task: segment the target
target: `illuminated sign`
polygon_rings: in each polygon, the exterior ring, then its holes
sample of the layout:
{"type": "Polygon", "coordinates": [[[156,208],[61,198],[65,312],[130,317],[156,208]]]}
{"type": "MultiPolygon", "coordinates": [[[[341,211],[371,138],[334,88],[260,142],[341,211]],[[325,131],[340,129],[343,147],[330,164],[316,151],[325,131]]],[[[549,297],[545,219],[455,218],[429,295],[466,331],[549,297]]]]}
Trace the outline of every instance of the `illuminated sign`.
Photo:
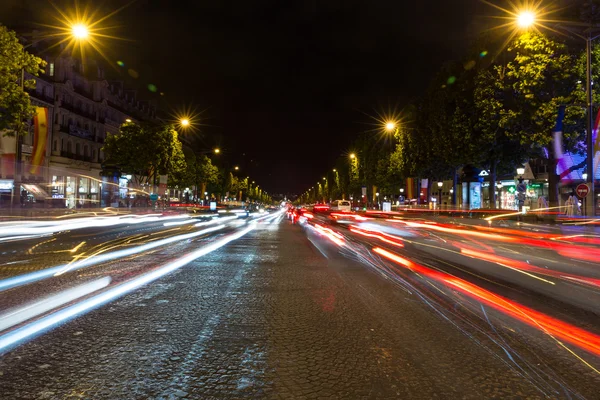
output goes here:
{"type": "Polygon", "coordinates": [[[12,190],[14,187],[14,181],[12,180],[0,180],[0,190],[12,190]]]}

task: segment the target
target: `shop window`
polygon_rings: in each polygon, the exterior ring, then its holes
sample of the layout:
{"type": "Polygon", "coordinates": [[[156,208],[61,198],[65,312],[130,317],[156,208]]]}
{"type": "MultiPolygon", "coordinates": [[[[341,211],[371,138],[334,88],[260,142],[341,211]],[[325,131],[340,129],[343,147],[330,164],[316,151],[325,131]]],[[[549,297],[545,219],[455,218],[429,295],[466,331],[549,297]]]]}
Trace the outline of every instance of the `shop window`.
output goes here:
{"type": "Polygon", "coordinates": [[[49,74],[49,76],[53,77],[55,72],[55,67],[54,63],[50,62],[49,65],[49,70],[48,68],[49,74]]]}

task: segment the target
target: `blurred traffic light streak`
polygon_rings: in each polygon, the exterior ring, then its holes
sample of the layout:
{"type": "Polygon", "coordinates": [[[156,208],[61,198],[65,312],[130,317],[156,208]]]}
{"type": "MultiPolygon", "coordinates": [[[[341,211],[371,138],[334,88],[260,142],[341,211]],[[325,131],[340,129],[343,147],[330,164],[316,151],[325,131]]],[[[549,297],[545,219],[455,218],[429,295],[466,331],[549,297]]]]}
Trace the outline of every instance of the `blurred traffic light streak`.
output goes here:
{"type": "Polygon", "coordinates": [[[423,266],[379,247],[374,247],[374,252],[416,273],[439,282],[457,290],[507,315],[544,332],[561,344],[559,340],[563,340],[579,347],[595,355],[600,357],[600,336],[596,335],[585,330],[551,317],[495,294],[478,286],[446,273],[423,266]]]}

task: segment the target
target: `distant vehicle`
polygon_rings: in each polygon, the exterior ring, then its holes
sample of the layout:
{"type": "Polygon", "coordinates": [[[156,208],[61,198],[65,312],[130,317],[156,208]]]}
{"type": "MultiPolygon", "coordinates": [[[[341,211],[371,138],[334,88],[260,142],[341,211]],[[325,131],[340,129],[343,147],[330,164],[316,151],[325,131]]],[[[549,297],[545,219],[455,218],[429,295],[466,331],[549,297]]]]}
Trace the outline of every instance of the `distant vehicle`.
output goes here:
{"type": "Polygon", "coordinates": [[[351,202],[347,200],[336,200],[331,203],[330,208],[333,211],[351,211],[351,202]]]}
{"type": "Polygon", "coordinates": [[[315,204],[312,209],[314,213],[320,212],[330,211],[330,206],[326,204],[315,204]]]}

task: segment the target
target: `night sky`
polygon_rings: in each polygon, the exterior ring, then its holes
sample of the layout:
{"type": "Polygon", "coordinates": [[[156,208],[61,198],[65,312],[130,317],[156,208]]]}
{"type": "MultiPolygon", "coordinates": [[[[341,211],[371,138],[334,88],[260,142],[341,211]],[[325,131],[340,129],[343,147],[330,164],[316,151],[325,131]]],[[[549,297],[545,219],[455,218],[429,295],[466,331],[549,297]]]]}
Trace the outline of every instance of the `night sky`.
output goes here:
{"type": "MultiPolygon", "coordinates": [[[[237,1],[171,0],[137,0],[103,23],[109,33],[129,40],[105,40],[107,55],[110,62],[123,61],[127,67],[120,72],[149,95],[146,85],[151,82],[166,94],[160,99],[166,110],[173,113],[190,107],[202,112],[200,132],[207,147],[220,144],[229,163],[238,165],[270,193],[304,191],[328,171],[361,132],[373,129],[369,115],[403,107],[427,88],[431,79],[444,61],[461,58],[494,11],[478,0],[376,1],[339,0],[302,1],[282,0],[237,1]],[[136,80],[127,77],[126,68],[133,68],[140,74],[136,80]]],[[[52,23],[56,13],[46,0],[1,0],[0,21],[10,26],[33,26],[37,23],[52,23]]],[[[94,1],[87,6],[102,16],[128,2],[94,1]]],[[[60,8],[73,10],[74,1],[54,2],[60,8]]],[[[80,0],[81,9],[88,4],[80,0]]]]}

